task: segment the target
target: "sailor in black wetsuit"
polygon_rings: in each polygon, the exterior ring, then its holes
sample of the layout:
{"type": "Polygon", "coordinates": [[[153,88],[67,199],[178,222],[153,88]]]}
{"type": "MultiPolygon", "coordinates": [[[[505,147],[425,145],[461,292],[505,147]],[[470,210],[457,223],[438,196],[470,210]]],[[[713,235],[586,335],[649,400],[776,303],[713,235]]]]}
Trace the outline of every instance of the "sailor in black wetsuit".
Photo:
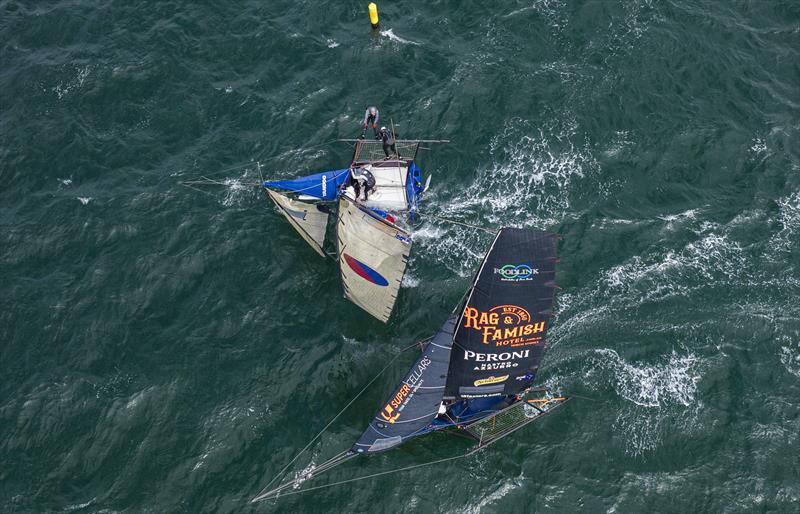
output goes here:
{"type": "Polygon", "coordinates": [[[387,158],[390,157],[390,149],[391,151],[391,155],[397,155],[396,143],[397,135],[390,130],[385,127],[381,127],[379,134],[379,136],[383,143],[383,150],[387,158]]]}
{"type": "Polygon", "coordinates": [[[363,129],[360,138],[364,140],[368,126],[371,125],[376,139],[378,139],[378,135],[377,126],[379,119],[379,112],[376,106],[371,106],[366,109],[364,116],[363,123],[363,129]]]}
{"type": "Polygon", "coordinates": [[[354,168],[351,173],[351,179],[355,194],[355,199],[360,200],[361,193],[363,190],[363,200],[365,203],[368,199],[368,194],[374,190],[376,182],[374,177],[370,170],[371,166],[368,165],[365,167],[354,168]]]}

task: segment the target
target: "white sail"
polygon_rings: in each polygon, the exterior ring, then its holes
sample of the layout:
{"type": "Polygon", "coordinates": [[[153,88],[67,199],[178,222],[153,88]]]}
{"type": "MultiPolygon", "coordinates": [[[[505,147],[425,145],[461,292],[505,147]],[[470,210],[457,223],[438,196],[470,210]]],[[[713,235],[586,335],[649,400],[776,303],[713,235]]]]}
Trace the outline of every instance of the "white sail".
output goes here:
{"type": "Polygon", "coordinates": [[[328,214],[319,210],[316,204],[297,201],[291,199],[286,196],[275,192],[271,190],[267,190],[269,195],[289,222],[318,254],[324,257],[323,245],[327,226],[328,214]]]}
{"type": "Polygon", "coordinates": [[[338,248],[340,269],[346,297],[375,317],[384,322],[388,321],[397,297],[411,247],[411,241],[408,233],[354,203],[351,199],[343,195],[340,199],[339,205],[338,248]]]}

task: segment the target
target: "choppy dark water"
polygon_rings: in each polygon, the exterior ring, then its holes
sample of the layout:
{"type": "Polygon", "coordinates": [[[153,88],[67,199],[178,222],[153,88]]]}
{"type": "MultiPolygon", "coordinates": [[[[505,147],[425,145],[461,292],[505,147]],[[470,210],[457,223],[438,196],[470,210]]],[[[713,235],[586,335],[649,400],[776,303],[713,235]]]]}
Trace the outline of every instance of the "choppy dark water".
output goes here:
{"type": "MultiPolygon", "coordinates": [[[[796,1],[628,1],[380,2],[382,33],[370,34],[364,2],[0,1],[0,273],[0,512],[797,512],[800,496],[800,6],[796,1]],[[415,230],[415,253],[392,321],[385,327],[343,300],[336,270],[306,247],[257,191],[240,185],[258,178],[252,166],[221,173],[232,185],[204,194],[178,186],[179,181],[260,159],[269,178],[346,165],[351,151],[328,140],[354,136],[365,103],[376,102],[404,135],[449,138],[454,143],[423,155],[422,166],[435,177],[427,211],[485,226],[526,225],[562,233],[559,310],[540,382],[585,397],[470,459],[252,507],[247,502],[400,348],[436,329],[461,295],[489,240],[484,234],[428,222],[415,230]]],[[[300,468],[348,447],[414,357],[409,353],[325,435],[300,468]]],[[[329,477],[338,480],[466,451],[465,441],[434,435],[382,456],[350,463],[329,477]]]]}

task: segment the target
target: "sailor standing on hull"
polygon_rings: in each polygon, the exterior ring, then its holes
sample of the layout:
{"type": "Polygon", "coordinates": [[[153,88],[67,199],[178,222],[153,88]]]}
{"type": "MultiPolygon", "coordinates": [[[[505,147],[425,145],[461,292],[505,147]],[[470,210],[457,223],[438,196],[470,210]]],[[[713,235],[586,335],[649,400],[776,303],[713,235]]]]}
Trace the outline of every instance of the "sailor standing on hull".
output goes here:
{"type": "Polygon", "coordinates": [[[365,203],[368,199],[368,194],[374,190],[376,182],[371,170],[371,165],[367,165],[363,167],[353,168],[351,171],[351,181],[355,195],[355,200],[360,200],[361,193],[363,190],[363,200],[365,203]]]}
{"type": "Polygon", "coordinates": [[[392,155],[396,155],[397,151],[396,146],[397,134],[392,131],[388,129],[385,126],[380,128],[379,137],[383,143],[383,150],[387,158],[390,157],[390,149],[392,155]]]}
{"type": "Polygon", "coordinates": [[[360,138],[363,139],[365,138],[367,129],[369,125],[371,125],[374,133],[375,139],[378,139],[378,132],[377,128],[379,119],[379,111],[376,106],[371,106],[366,109],[364,116],[363,123],[363,129],[360,138]]]}

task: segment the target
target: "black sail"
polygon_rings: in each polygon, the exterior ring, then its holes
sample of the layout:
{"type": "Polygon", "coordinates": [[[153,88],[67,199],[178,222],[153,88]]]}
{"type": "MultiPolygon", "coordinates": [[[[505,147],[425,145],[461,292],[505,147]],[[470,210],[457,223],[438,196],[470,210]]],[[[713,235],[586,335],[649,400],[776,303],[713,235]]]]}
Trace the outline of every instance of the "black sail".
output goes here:
{"type": "Polygon", "coordinates": [[[459,318],[452,348],[444,399],[475,398],[516,394],[530,387],[536,375],[542,357],[554,299],[557,234],[529,229],[503,228],[497,235],[476,277],[459,318]]]}
{"type": "Polygon", "coordinates": [[[456,319],[456,315],[451,315],[442,327],[428,344],[425,350],[375,416],[364,433],[354,445],[351,450],[358,453],[375,453],[393,448],[408,439],[423,434],[438,413],[444,393],[448,366],[456,319]]]}

